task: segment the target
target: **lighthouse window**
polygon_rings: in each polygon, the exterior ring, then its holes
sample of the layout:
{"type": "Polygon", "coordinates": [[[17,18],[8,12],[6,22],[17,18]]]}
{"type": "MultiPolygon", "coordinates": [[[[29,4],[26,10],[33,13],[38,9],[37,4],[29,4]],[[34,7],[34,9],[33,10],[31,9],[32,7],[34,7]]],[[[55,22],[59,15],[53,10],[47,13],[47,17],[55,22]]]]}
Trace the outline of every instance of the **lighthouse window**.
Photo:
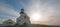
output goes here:
{"type": "Polygon", "coordinates": [[[26,19],[26,16],[23,17],[26,19]]]}
{"type": "Polygon", "coordinates": [[[10,21],[9,24],[12,24],[10,21]]]}

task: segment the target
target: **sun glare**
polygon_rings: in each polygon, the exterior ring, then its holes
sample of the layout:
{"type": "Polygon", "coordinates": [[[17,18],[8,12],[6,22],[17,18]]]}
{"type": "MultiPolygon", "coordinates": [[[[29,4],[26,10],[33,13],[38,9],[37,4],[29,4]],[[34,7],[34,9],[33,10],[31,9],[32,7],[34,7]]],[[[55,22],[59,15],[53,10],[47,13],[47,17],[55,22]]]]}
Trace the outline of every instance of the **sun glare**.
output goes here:
{"type": "Polygon", "coordinates": [[[38,13],[34,13],[33,15],[32,13],[31,20],[34,21],[39,21],[41,19],[41,15],[38,13]]]}

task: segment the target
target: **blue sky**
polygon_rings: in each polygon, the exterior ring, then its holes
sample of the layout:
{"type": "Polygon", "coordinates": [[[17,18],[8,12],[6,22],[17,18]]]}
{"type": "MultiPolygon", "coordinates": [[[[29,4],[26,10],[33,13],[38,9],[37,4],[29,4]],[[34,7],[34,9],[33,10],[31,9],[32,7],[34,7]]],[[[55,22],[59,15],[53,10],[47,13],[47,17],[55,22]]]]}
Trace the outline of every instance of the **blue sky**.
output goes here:
{"type": "Polygon", "coordinates": [[[1,23],[0,21],[1,24],[4,20],[10,19],[17,20],[15,19],[21,15],[19,13],[21,8],[25,8],[26,11],[26,8],[29,2],[29,0],[0,0],[0,19],[1,23]]]}
{"type": "Polygon", "coordinates": [[[14,10],[20,10],[18,9],[23,7],[23,5],[19,2],[23,2],[25,4],[29,3],[28,2],[24,0],[5,0],[7,4],[8,4],[14,7],[14,10]]]}
{"type": "Polygon", "coordinates": [[[5,20],[10,19],[17,20],[15,19],[21,15],[19,13],[21,8],[24,8],[26,13],[27,13],[27,15],[31,17],[32,14],[37,13],[38,13],[43,16],[42,18],[44,19],[41,19],[45,21],[43,24],[56,25],[60,25],[60,0],[0,0],[0,22],[1,20],[0,24],[1,23],[5,20]],[[47,17],[47,18],[46,19],[46,17],[47,17]],[[47,20],[48,20],[48,21],[47,22],[47,20]],[[51,22],[51,20],[52,20],[52,21],[51,22]]]}

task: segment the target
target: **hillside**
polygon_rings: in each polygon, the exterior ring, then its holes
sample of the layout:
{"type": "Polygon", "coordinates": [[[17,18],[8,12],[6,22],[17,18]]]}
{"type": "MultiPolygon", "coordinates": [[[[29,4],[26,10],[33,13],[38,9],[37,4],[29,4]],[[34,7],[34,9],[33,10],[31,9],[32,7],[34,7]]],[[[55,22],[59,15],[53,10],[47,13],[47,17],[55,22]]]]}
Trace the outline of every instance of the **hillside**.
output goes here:
{"type": "Polygon", "coordinates": [[[42,25],[36,24],[32,24],[32,27],[60,27],[60,26],[50,25],[42,25]]]}

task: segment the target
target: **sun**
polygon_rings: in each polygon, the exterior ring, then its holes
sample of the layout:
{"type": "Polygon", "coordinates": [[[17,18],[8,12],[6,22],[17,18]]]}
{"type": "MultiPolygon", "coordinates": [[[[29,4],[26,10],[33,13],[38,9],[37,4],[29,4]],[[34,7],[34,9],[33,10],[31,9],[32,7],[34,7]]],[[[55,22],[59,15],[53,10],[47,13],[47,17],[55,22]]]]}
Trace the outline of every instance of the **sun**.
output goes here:
{"type": "Polygon", "coordinates": [[[31,20],[34,21],[40,21],[41,19],[41,15],[38,13],[33,13],[31,16],[31,20]]]}

